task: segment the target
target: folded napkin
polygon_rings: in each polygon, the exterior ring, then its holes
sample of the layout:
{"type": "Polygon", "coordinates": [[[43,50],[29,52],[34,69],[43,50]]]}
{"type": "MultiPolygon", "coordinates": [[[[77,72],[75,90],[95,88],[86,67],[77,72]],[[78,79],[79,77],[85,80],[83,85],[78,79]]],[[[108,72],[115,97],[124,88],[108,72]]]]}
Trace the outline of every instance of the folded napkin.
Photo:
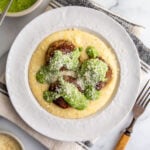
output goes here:
{"type": "MultiPolygon", "coordinates": [[[[19,116],[14,109],[10,101],[5,84],[4,75],[0,77],[0,103],[1,101],[0,110],[0,116],[2,116],[7,119],[11,121],[24,130],[30,135],[36,139],[41,143],[47,147],[48,149],[55,150],[77,150],[88,149],[91,145],[93,142],[94,141],[76,142],[63,142],[52,139],[51,139],[40,134],[28,126],[19,116]]],[[[79,0],[81,1],[75,0],[58,0],[57,2],[55,1],[51,1],[47,10],[55,8],[59,6],[68,5],[77,5],[91,7],[99,10],[105,13],[110,16],[121,24],[127,31],[131,36],[139,51],[140,57],[144,60],[149,63],[149,59],[150,53],[148,53],[147,49],[137,37],[139,30],[141,27],[122,18],[106,10],[105,9],[90,2],[85,0],[79,0]],[[140,50],[139,48],[140,46],[140,50]]]]}
{"type": "Polygon", "coordinates": [[[3,74],[0,78],[0,116],[1,116],[7,119],[15,124],[26,132],[37,140],[46,147],[51,150],[80,150],[87,149],[87,147],[83,145],[78,144],[74,142],[63,142],[51,139],[47,137],[42,135],[34,130],[25,123],[16,112],[12,105],[10,100],[9,97],[8,93],[6,92],[5,79],[5,75],[3,74]]]}

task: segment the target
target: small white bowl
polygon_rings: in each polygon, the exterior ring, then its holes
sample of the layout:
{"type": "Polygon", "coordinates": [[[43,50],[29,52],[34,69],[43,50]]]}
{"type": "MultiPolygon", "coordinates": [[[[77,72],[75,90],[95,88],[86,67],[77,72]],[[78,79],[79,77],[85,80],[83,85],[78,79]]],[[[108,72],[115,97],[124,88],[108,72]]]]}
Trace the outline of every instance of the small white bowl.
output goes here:
{"type": "Polygon", "coordinates": [[[10,132],[6,131],[1,131],[0,129],[0,134],[4,134],[9,136],[18,142],[18,143],[21,147],[22,150],[26,150],[25,149],[22,143],[19,139],[19,138],[15,136],[15,135],[10,132]]]}
{"type": "Polygon", "coordinates": [[[26,15],[30,13],[36,9],[41,3],[43,0],[37,0],[33,5],[26,9],[18,12],[8,12],[6,16],[13,17],[18,17],[26,15]]]}

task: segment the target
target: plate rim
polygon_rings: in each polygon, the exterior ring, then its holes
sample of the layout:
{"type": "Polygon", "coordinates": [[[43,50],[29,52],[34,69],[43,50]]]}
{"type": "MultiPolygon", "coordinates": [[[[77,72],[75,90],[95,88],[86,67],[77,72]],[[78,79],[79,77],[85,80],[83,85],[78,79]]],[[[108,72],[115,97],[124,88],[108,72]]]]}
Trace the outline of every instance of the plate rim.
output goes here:
{"type": "MultiPolygon", "coordinates": [[[[9,73],[8,75],[9,69],[9,63],[11,59],[11,54],[12,48],[14,45],[14,44],[18,39],[18,38],[26,28],[38,18],[53,11],[59,10],[62,9],[78,9],[76,8],[81,9],[86,9],[90,11],[94,11],[104,15],[105,17],[110,19],[113,23],[119,25],[121,29],[122,30],[123,30],[126,35],[126,36],[130,41],[134,47],[135,50],[136,50],[136,48],[132,40],[129,36],[128,34],[122,26],[115,21],[110,17],[101,12],[98,11],[90,8],[88,8],[77,6],[65,6],[67,7],[58,8],[54,10],[51,10],[50,12],[46,12],[42,14],[34,19],[24,27],[18,35],[13,44],[9,53],[6,66],[6,83],[8,87],[8,91],[10,95],[11,101],[13,105],[13,106],[21,118],[31,127],[38,132],[40,132],[42,134],[52,138],[54,137],[49,136],[42,132],[36,129],[31,125],[29,125],[29,124],[18,111],[15,106],[14,101],[13,103],[12,97],[10,93],[9,78],[9,73]]],[[[134,51],[138,62],[137,67],[138,65],[138,70],[139,74],[137,75],[139,75],[138,86],[135,96],[135,98],[137,94],[139,89],[140,79],[140,70],[139,65],[140,67],[139,58],[137,51],[136,51],[134,51]]],[[[131,109],[134,103],[132,105],[126,114],[117,124],[119,124],[127,115],[131,109]]],[[[72,140],[70,139],[66,140],[66,138],[65,141],[72,141],[79,140],[77,139],[72,140]]],[[[54,139],[63,140],[61,141],[65,140],[61,138],[54,138],[54,139]]],[[[87,140],[85,139],[80,139],[81,140],[87,140]]]]}

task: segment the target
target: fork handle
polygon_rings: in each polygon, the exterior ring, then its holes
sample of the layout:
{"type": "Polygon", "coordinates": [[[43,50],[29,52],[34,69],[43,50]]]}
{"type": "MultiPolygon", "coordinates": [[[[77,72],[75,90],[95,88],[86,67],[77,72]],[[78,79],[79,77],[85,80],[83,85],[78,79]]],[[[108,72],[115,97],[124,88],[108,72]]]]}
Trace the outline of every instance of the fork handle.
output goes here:
{"type": "Polygon", "coordinates": [[[133,118],[129,126],[128,125],[128,129],[127,127],[126,130],[121,137],[117,144],[115,148],[115,150],[125,150],[125,148],[130,138],[130,136],[132,132],[133,127],[136,121],[136,118],[133,118]]]}
{"type": "Polygon", "coordinates": [[[130,135],[128,135],[125,133],[124,132],[117,144],[115,148],[115,150],[125,150],[125,148],[130,138],[130,135]]]}

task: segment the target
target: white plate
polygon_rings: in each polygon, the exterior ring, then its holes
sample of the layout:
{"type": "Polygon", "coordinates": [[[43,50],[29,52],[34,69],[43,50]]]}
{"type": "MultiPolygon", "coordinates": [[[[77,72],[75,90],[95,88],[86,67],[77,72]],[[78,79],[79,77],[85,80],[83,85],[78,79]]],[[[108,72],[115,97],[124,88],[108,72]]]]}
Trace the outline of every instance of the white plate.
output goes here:
{"type": "Polygon", "coordinates": [[[17,37],[11,48],[8,58],[7,62],[6,75],[6,80],[10,97],[13,105],[16,110],[23,120],[34,129],[42,134],[55,139],[69,141],[76,141],[89,140],[99,136],[103,135],[117,125],[127,114],[131,109],[135,101],[135,99],[138,89],[140,80],[139,65],[139,61],[136,49],[132,41],[127,34],[123,28],[109,17],[102,13],[98,11],[92,9],[80,7],[70,6],[72,7],[65,7],[52,10],[41,15],[28,24],[20,33],[17,37]],[[95,33],[103,36],[111,45],[115,51],[117,55],[120,64],[121,72],[121,76],[119,88],[117,93],[109,106],[103,111],[92,116],[81,119],[66,119],[60,118],[49,113],[42,108],[37,102],[31,92],[28,82],[28,67],[30,59],[34,51],[43,38],[56,31],[68,28],[72,28],[70,27],[75,27],[84,29],[95,33]]]}

